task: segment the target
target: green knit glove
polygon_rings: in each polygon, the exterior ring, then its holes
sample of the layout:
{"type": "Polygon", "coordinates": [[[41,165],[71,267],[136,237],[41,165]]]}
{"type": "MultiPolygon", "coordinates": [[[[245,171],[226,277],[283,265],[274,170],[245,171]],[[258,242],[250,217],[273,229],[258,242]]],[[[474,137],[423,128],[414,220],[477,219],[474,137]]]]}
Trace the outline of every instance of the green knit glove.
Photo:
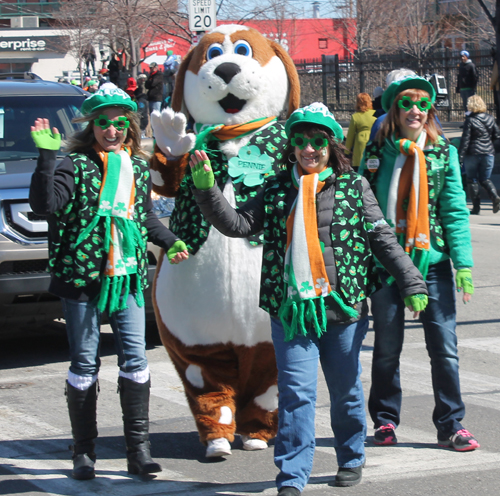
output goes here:
{"type": "Polygon", "coordinates": [[[61,135],[57,133],[58,134],[53,134],[50,129],[43,129],[38,131],[32,131],[31,134],[33,140],[37,148],[51,150],[59,150],[61,145],[61,135]]]}
{"type": "Polygon", "coordinates": [[[214,175],[212,170],[211,165],[209,160],[204,160],[199,162],[191,169],[192,173],[193,181],[196,188],[202,190],[207,190],[213,187],[215,183],[214,175]],[[205,165],[208,165],[209,171],[205,170],[205,165]]]}
{"type": "Polygon", "coordinates": [[[186,245],[183,241],[179,240],[177,240],[171,247],[167,252],[167,255],[169,262],[175,257],[177,253],[187,250],[187,246],[186,245]]]}
{"type": "Polygon", "coordinates": [[[428,303],[428,296],[423,294],[417,294],[415,295],[411,295],[404,298],[404,302],[406,307],[412,307],[414,312],[424,311],[428,303]]]}
{"type": "Polygon", "coordinates": [[[463,289],[464,293],[474,294],[474,287],[471,274],[471,269],[465,268],[461,269],[458,269],[456,273],[456,283],[457,291],[459,292],[463,289]]]}

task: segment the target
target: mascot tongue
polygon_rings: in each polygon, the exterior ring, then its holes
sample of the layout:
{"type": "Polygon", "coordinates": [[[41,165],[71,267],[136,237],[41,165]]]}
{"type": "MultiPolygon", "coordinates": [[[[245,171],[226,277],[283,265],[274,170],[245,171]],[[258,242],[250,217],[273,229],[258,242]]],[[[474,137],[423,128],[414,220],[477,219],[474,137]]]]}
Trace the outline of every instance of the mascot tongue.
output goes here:
{"type": "Polygon", "coordinates": [[[246,102],[245,100],[242,100],[230,93],[218,102],[226,113],[234,114],[238,112],[242,109],[246,102]]]}

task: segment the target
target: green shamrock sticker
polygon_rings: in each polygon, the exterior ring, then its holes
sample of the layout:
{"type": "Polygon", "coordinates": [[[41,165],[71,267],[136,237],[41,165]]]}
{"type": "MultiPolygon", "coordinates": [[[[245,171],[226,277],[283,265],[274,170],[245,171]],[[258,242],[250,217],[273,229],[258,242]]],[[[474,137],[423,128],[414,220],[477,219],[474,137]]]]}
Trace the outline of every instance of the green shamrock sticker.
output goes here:
{"type": "Polygon", "coordinates": [[[264,183],[264,178],[274,174],[272,167],[273,159],[265,153],[261,154],[259,148],[253,145],[242,147],[237,157],[234,157],[229,160],[229,167],[228,172],[230,177],[234,179],[234,184],[243,181],[245,186],[252,187],[260,185],[264,183]]]}

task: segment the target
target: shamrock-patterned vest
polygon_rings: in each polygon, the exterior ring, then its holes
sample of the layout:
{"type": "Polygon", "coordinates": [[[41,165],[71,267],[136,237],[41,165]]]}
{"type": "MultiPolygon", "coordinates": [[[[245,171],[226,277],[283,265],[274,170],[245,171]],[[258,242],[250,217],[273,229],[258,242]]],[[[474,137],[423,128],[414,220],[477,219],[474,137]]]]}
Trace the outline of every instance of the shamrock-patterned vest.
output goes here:
{"type": "MultiPolygon", "coordinates": [[[[75,185],[72,197],[68,204],[50,217],[48,222],[56,222],[58,233],[56,239],[49,239],[49,269],[52,274],[64,282],[73,285],[78,288],[84,287],[95,281],[100,281],[103,264],[107,257],[103,249],[103,238],[105,231],[104,220],[98,224],[89,236],[87,240],[80,243],[75,251],[74,245],[79,235],[96,215],[101,184],[102,174],[102,167],[88,156],[81,153],[73,153],[68,156],[72,159],[74,166],[74,177],[75,185]]],[[[143,237],[145,247],[147,240],[147,230],[144,225],[146,217],[146,206],[148,189],[149,167],[147,161],[135,156],[131,157],[136,183],[136,192],[134,218],[143,237]]],[[[148,286],[147,277],[147,250],[137,247],[138,274],[143,289],[148,286]]]]}
{"type": "MultiPolygon", "coordinates": [[[[339,293],[347,305],[354,307],[373,292],[377,278],[368,239],[368,230],[374,226],[365,224],[363,212],[363,187],[361,178],[358,174],[351,172],[339,176],[336,181],[335,201],[331,229],[332,243],[337,274],[338,287],[333,289],[339,293]]],[[[286,222],[287,218],[286,207],[286,199],[292,184],[291,178],[285,174],[280,174],[266,189],[264,196],[266,217],[264,225],[263,257],[261,281],[260,307],[272,315],[276,315],[283,299],[284,291],[283,276],[287,237],[286,222]]],[[[331,304],[334,300],[328,297],[327,304],[331,304]]]]}
{"type": "MultiPolygon", "coordinates": [[[[240,164],[243,164],[243,158],[250,157],[246,172],[253,175],[254,179],[249,186],[245,178],[245,174],[240,168],[236,168],[234,173],[231,169],[231,161],[218,148],[219,141],[210,141],[207,146],[207,151],[217,184],[222,191],[228,179],[232,177],[236,203],[238,208],[254,197],[264,186],[267,180],[281,170],[280,166],[283,150],[287,140],[283,124],[276,123],[256,133],[250,139],[248,144],[240,149],[240,164]],[[264,157],[268,157],[272,160],[267,160],[271,167],[262,174],[255,180],[256,172],[267,162],[251,158],[260,155],[264,157]],[[240,171],[241,177],[236,176],[240,171]]],[[[169,226],[170,230],[186,243],[191,254],[195,254],[207,239],[211,226],[204,218],[191,191],[193,184],[190,168],[187,167],[185,176],[180,186],[174,209],[171,216],[169,226]]],[[[262,233],[247,237],[252,245],[262,244],[262,233]]]]}
{"type": "MultiPolygon", "coordinates": [[[[445,182],[445,175],[449,166],[449,145],[439,136],[438,141],[431,149],[423,149],[426,160],[426,166],[428,182],[429,202],[429,214],[430,232],[431,236],[436,242],[437,248],[441,251],[447,251],[446,243],[444,238],[443,229],[437,215],[437,200],[445,182]]],[[[369,142],[366,148],[366,159],[372,159],[379,160],[378,164],[382,164],[382,158],[384,147],[383,143],[381,147],[377,142],[369,142]]],[[[372,173],[366,168],[363,175],[367,178],[374,193],[377,197],[376,183],[379,167],[372,173]]]]}

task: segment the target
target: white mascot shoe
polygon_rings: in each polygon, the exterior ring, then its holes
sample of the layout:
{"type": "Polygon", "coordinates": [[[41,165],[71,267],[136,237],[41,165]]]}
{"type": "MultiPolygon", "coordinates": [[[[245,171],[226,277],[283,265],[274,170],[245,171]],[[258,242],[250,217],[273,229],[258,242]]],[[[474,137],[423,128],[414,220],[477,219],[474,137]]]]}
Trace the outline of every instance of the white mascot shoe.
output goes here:
{"type": "Polygon", "coordinates": [[[206,451],[206,458],[216,457],[227,456],[232,454],[230,444],[226,438],[219,438],[208,441],[208,445],[206,451]]]}
{"type": "Polygon", "coordinates": [[[242,435],[243,449],[249,451],[268,449],[268,443],[263,440],[255,438],[251,438],[248,436],[242,435]]]}

